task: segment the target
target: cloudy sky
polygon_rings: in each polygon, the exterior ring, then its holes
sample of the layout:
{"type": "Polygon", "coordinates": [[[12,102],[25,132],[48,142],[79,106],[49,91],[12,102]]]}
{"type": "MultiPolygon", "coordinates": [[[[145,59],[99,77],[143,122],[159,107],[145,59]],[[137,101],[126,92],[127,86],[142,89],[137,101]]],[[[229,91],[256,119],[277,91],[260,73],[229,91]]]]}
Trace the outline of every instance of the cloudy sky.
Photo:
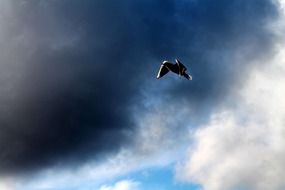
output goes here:
{"type": "Polygon", "coordinates": [[[285,5],[284,0],[122,0],[0,0],[0,190],[7,190],[279,190],[285,189],[285,5]],[[187,67],[194,80],[188,81],[176,75],[167,75],[160,80],[155,79],[162,60],[174,61],[178,57],[187,67]]]}

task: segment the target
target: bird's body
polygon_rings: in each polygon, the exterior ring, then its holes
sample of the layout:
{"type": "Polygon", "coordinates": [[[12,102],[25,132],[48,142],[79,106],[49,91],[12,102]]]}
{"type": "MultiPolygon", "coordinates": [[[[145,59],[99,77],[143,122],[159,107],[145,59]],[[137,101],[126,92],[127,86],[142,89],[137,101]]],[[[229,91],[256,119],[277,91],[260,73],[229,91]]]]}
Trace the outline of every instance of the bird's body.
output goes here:
{"type": "Polygon", "coordinates": [[[192,80],[192,76],[186,73],[187,68],[177,59],[175,59],[175,64],[172,63],[167,61],[163,61],[161,65],[158,73],[157,78],[158,79],[162,77],[170,71],[171,71],[181,76],[183,76],[189,80],[192,80]]]}

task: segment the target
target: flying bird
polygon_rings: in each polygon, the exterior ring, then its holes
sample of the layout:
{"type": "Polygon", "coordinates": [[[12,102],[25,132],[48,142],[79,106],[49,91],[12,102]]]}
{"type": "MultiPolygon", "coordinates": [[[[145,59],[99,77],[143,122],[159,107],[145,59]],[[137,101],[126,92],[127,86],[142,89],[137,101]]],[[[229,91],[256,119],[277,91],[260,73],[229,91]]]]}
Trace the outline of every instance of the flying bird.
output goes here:
{"type": "Polygon", "coordinates": [[[157,75],[157,79],[159,79],[169,72],[170,71],[171,71],[181,76],[184,76],[186,79],[191,80],[192,80],[192,76],[186,73],[187,68],[177,59],[175,59],[175,64],[172,63],[167,61],[163,61],[160,67],[159,71],[157,75]]]}

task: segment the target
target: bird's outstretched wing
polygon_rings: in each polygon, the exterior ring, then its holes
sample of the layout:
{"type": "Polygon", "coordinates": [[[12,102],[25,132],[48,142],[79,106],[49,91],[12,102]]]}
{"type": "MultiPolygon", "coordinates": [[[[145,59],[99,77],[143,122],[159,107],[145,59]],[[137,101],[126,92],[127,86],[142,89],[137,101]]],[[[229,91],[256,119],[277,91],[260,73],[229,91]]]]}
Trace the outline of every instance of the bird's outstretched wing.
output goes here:
{"type": "Polygon", "coordinates": [[[184,73],[187,69],[178,59],[175,59],[176,64],[178,65],[179,71],[179,75],[183,75],[184,73]]]}
{"type": "Polygon", "coordinates": [[[157,75],[157,79],[161,78],[163,76],[169,72],[169,70],[166,66],[162,64],[160,67],[159,71],[157,75]]]}

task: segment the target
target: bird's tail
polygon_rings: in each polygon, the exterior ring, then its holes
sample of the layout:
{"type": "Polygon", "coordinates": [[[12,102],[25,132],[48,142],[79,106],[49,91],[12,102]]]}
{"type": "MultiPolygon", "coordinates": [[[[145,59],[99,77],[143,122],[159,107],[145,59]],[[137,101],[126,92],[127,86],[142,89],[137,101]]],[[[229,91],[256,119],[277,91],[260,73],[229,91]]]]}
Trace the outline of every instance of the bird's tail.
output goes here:
{"type": "Polygon", "coordinates": [[[186,79],[191,80],[192,80],[192,76],[188,74],[184,73],[183,75],[186,79]]]}

